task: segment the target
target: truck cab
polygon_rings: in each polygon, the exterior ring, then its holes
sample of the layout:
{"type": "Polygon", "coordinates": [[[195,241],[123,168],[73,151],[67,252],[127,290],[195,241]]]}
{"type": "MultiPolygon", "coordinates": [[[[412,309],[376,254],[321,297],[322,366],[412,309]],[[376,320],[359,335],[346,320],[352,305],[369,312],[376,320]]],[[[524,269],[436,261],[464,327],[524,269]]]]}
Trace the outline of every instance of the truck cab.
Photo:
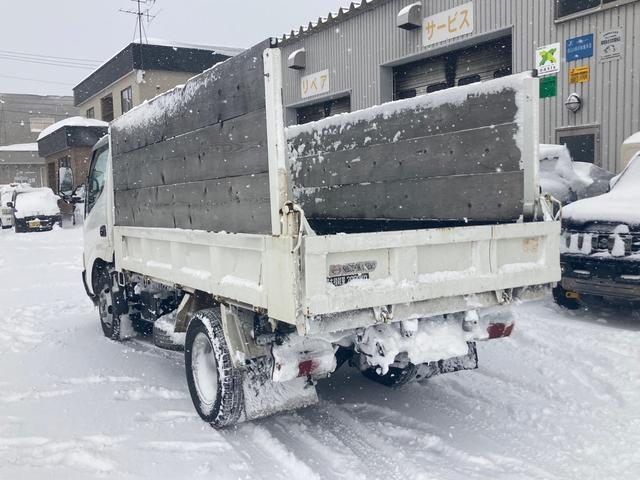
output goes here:
{"type": "Polygon", "coordinates": [[[93,149],[90,167],[86,185],[85,218],[83,229],[84,239],[83,264],[84,265],[83,278],[86,290],[92,299],[95,299],[97,285],[96,281],[104,270],[104,266],[114,261],[114,255],[112,234],[113,224],[112,182],[109,140],[110,136],[106,135],[96,143],[93,149]]]}

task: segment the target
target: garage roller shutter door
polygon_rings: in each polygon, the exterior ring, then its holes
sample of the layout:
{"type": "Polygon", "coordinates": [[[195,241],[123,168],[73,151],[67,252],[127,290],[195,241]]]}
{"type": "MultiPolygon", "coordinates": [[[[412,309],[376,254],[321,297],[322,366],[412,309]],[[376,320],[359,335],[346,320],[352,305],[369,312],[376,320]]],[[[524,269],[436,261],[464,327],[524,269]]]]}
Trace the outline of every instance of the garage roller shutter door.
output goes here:
{"type": "Polygon", "coordinates": [[[511,63],[512,52],[510,39],[502,39],[496,42],[481,44],[459,52],[456,57],[456,74],[455,85],[473,83],[473,80],[478,81],[483,81],[490,80],[497,77],[507,75],[511,73],[511,63]]]}
{"type": "Polygon", "coordinates": [[[441,56],[424,61],[416,62],[401,66],[394,69],[394,99],[408,98],[438,90],[448,87],[446,72],[446,57],[441,56]]]}
{"type": "Polygon", "coordinates": [[[512,70],[512,41],[510,37],[505,37],[494,41],[481,43],[471,47],[450,52],[446,54],[394,67],[394,99],[408,98],[455,86],[487,80],[511,74],[512,70]]]}

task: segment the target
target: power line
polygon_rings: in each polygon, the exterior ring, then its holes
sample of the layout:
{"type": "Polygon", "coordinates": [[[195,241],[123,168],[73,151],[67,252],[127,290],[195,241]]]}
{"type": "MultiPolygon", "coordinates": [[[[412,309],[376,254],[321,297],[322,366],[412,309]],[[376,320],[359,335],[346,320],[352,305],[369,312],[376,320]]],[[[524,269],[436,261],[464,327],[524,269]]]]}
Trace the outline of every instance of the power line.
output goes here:
{"type": "Polygon", "coordinates": [[[47,65],[54,66],[69,68],[74,68],[78,69],[91,70],[96,68],[96,66],[88,65],[83,65],[70,63],[47,61],[42,61],[38,60],[12,56],[4,54],[0,54],[0,59],[22,62],[27,63],[47,65]]]}
{"type": "Polygon", "coordinates": [[[67,83],[48,80],[44,80],[33,78],[15,76],[7,75],[0,75],[0,78],[17,79],[15,80],[31,81],[49,84],[61,85],[66,86],[73,86],[75,85],[67,83]]]}
{"type": "Polygon", "coordinates": [[[35,54],[31,53],[14,51],[0,50],[0,53],[5,54],[17,55],[21,56],[30,57],[36,57],[41,59],[60,60],[67,60],[71,61],[75,63],[88,63],[97,65],[102,63],[101,61],[93,59],[85,59],[69,57],[61,57],[42,54],[35,54]]]}

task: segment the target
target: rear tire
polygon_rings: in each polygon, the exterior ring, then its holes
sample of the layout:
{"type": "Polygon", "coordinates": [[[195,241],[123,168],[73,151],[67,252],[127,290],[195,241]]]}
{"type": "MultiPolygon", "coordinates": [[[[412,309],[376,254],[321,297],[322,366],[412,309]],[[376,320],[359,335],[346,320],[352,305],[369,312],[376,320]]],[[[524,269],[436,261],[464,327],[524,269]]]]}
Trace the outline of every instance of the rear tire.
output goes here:
{"type": "Polygon", "coordinates": [[[367,378],[375,382],[388,387],[397,388],[410,383],[415,380],[418,372],[417,365],[410,364],[403,368],[393,367],[389,367],[388,372],[384,375],[379,374],[376,370],[380,367],[369,367],[360,372],[367,378]]]}
{"type": "Polygon", "coordinates": [[[215,428],[224,428],[235,424],[239,421],[242,414],[244,402],[242,386],[242,373],[234,367],[229,350],[224,336],[219,308],[202,310],[194,314],[187,331],[185,345],[185,365],[188,387],[195,408],[201,418],[215,428]]]}
{"type": "Polygon", "coordinates": [[[566,297],[567,292],[559,283],[552,291],[553,298],[556,304],[560,306],[569,310],[577,310],[581,308],[580,302],[576,299],[568,298],[566,297]]]}

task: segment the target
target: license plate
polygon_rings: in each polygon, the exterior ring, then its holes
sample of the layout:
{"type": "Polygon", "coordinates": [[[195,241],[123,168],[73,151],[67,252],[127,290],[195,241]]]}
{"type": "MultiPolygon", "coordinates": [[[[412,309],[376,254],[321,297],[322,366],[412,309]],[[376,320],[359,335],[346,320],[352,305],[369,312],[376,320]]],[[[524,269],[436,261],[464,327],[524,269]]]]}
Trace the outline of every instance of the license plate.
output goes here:
{"type": "Polygon", "coordinates": [[[354,280],[359,279],[369,279],[369,273],[364,273],[365,274],[342,275],[344,276],[327,277],[327,281],[337,287],[345,285],[354,280]]]}
{"type": "Polygon", "coordinates": [[[31,220],[33,221],[28,221],[28,227],[31,229],[36,229],[41,228],[41,224],[40,220],[31,220]]]}

